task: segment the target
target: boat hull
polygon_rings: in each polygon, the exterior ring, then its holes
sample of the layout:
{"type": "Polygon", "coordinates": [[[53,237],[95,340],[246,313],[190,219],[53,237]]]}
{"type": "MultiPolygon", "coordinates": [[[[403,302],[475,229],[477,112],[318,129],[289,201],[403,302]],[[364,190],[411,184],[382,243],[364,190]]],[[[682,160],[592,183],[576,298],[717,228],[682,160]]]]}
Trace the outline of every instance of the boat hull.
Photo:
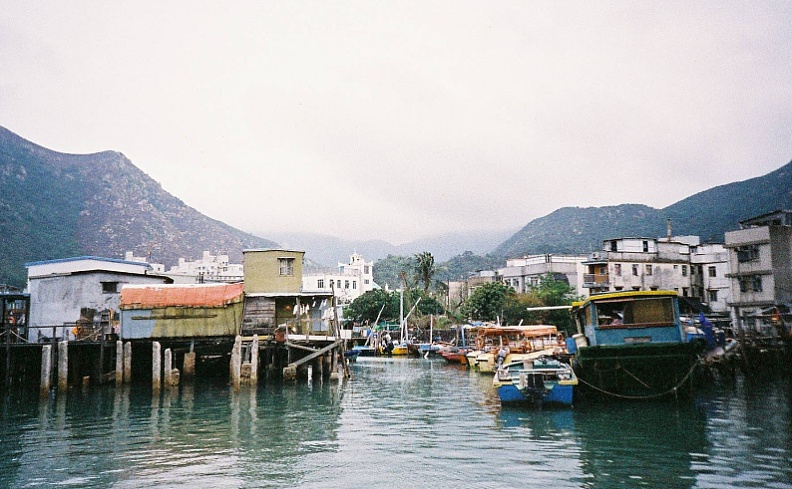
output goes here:
{"type": "Polygon", "coordinates": [[[605,396],[635,398],[652,398],[673,395],[685,394],[690,391],[691,374],[697,364],[697,358],[695,346],[689,343],[658,343],[634,345],[606,345],[582,347],[576,352],[573,367],[584,391],[592,391],[605,396]]]}
{"type": "Polygon", "coordinates": [[[569,407],[573,405],[574,393],[574,384],[556,384],[537,401],[525,395],[517,386],[512,383],[507,384],[503,384],[498,387],[498,394],[503,405],[535,405],[550,406],[569,407]]]}

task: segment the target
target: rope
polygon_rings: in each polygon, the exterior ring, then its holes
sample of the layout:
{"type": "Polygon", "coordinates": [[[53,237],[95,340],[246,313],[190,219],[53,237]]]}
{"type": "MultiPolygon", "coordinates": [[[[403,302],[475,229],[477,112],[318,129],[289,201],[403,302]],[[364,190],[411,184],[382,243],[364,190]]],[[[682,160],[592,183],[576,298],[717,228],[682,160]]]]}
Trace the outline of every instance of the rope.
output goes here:
{"type": "Polygon", "coordinates": [[[697,361],[678,384],[670,389],[661,393],[644,396],[636,396],[620,394],[608,391],[605,390],[594,385],[579,377],[578,380],[589,387],[604,394],[617,398],[635,400],[646,400],[653,399],[676,393],[678,389],[684,385],[699,365],[701,361],[697,361]]]}

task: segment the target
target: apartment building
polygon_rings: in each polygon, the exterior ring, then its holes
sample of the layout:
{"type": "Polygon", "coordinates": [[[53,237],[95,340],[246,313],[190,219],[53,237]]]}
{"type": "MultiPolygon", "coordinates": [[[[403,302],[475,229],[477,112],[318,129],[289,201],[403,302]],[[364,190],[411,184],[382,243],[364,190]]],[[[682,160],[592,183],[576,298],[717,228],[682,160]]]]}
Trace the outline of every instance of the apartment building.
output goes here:
{"type": "Polygon", "coordinates": [[[792,307],[792,210],[778,210],[739,222],[740,229],[725,233],[725,246],[729,253],[731,290],[732,294],[729,304],[735,317],[745,328],[759,330],[763,329],[783,328],[789,332],[789,314],[792,307]]]}

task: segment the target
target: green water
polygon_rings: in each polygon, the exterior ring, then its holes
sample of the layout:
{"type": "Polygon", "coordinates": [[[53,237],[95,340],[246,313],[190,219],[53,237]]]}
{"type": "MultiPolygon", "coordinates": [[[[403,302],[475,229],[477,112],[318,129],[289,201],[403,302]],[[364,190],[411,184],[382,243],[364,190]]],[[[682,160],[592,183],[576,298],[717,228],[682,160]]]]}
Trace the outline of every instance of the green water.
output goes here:
{"type": "Polygon", "coordinates": [[[35,393],[13,392],[0,406],[0,488],[43,487],[187,488],[321,487],[414,487],[497,488],[520,487],[647,487],[700,488],[753,487],[792,488],[792,389],[786,380],[757,381],[738,376],[735,382],[709,389],[691,401],[644,404],[578,404],[571,410],[501,409],[489,376],[472,373],[439,360],[361,358],[352,367],[354,378],[346,383],[265,384],[233,394],[225,385],[185,386],[154,398],[146,389],[91,388],[39,403],[35,393]]]}

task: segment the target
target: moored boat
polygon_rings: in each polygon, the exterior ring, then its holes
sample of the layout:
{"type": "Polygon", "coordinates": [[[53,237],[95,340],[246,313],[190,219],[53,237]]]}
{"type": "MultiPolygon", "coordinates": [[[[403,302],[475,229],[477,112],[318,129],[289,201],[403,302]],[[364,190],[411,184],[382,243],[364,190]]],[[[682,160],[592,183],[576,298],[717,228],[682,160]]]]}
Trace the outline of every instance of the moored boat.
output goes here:
{"type": "Polygon", "coordinates": [[[679,313],[678,294],[674,291],[630,291],[594,295],[572,306],[572,311],[578,326],[578,333],[570,353],[574,354],[573,366],[582,388],[613,398],[630,399],[648,399],[684,393],[698,362],[697,350],[694,343],[686,341],[679,313]]]}
{"type": "Polygon", "coordinates": [[[493,373],[499,364],[515,362],[528,358],[535,358],[542,355],[550,355],[554,353],[561,353],[565,347],[565,343],[559,335],[556,327],[551,325],[497,326],[479,329],[475,342],[477,348],[473,353],[468,353],[467,358],[471,368],[483,373],[493,373]]]}
{"type": "Polygon", "coordinates": [[[574,371],[570,365],[550,356],[544,355],[538,358],[514,362],[503,366],[496,371],[493,382],[503,405],[520,404],[538,406],[560,406],[567,407],[572,406],[574,397],[574,389],[579,384],[574,371]]]}

